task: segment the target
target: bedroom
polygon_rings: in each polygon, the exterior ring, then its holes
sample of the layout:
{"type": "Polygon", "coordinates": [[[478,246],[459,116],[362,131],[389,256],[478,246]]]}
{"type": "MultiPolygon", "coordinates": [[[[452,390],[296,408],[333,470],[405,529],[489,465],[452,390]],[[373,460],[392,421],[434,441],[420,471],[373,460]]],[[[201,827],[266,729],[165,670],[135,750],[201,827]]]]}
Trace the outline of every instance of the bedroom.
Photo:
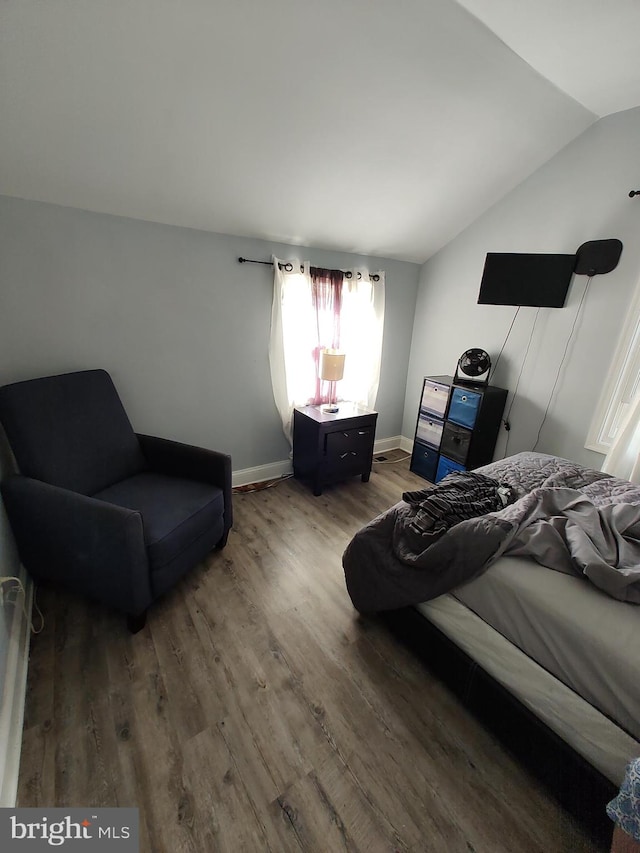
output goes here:
{"type": "MultiPolygon", "coordinates": [[[[369,193],[361,204],[369,209],[367,235],[338,223],[350,240],[333,243],[320,222],[300,226],[308,201],[289,197],[286,203],[298,220],[286,226],[249,220],[250,237],[234,236],[244,223],[210,228],[200,205],[200,227],[182,211],[163,218],[169,195],[185,181],[185,158],[172,159],[155,136],[172,132],[172,114],[145,115],[141,98],[153,90],[153,78],[131,93],[120,113],[127,73],[137,71],[135,45],[125,44],[113,82],[94,73],[85,90],[74,67],[93,69],[90,53],[101,48],[85,36],[99,25],[76,16],[67,42],[63,34],[69,19],[28,3],[24,21],[16,18],[12,37],[32,27],[23,55],[3,49],[11,74],[2,133],[16,132],[3,145],[0,221],[3,309],[0,324],[2,383],[87,366],[105,366],[112,370],[135,428],[231,452],[240,483],[282,474],[289,454],[273,404],[266,358],[272,275],[266,268],[238,265],[237,257],[304,256],[318,264],[339,268],[360,262],[385,268],[387,279],[386,325],[377,435],[381,451],[411,441],[422,375],[451,372],[460,352],[473,345],[498,353],[513,312],[475,305],[485,251],[573,251],[586,240],[617,236],[625,245],[620,265],[612,274],[593,281],[557,399],[548,417],[540,448],[599,468],[601,457],[584,448],[584,439],[638,278],[640,203],[627,197],[638,181],[636,156],[640,117],[636,102],[624,102],[609,110],[587,109],[554,88],[513,55],[499,55],[497,74],[515,75],[525,94],[510,101],[526,131],[513,137],[513,117],[494,126],[515,147],[501,149],[500,163],[488,155],[496,137],[475,138],[479,158],[468,162],[467,172],[446,172],[449,137],[430,150],[431,125],[416,127],[416,148],[439,160],[439,173],[410,172],[393,196],[380,171],[386,149],[373,146],[369,193]],[[141,188],[117,159],[120,142],[109,134],[133,126],[138,171],[160,169],[155,196],[141,194],[133,205],[128,187],[141,188]],[[100,94],[99,109],[80,122],[79,109],[88,111],[94,86],[100,94]],[[65,88],[55,92],[44,85],[53,69],[65,88]],[[415,186],[431,186],[428,209],[415,186]],[[129,206],[119,207],[114,174],[129,206]],[[387,196],[382,213],[374,202],[382,188],[387,196]],[[59,52],[44,47],[50,28],[59,52]],[[425,262],[431,238],[439,251],[425,262]],[[102,134],[112,142],[109,150],[98,144],[102,134]],[[401,200],[409,194],[418,213],[401,200]],[[15,97],[23,99],[19,122],[15,97]],[[89,196],[100,192],[100,208],[89,196]],[[67,145],[75,162],[64,159],[67,145]]],[[[512,414],[509,453],[531,447],[585,280],[575,279],[566,310],[551,313],[535,342],[512,414]]],[[[255,170],[261,152],[242,160],[244,211],[263,210],[264,195],[274,195],[283,182],[300,187],[285,169],[264,187],[255,170]]],[[[401,20],[394,26],[383,16],[369,21],[369,38],[379,40],[383,62],[397,57],[408,27],[401,20]]],[[[419,65],[417,59],[385,91],[385,123],[398,128],[412,116],[411,101],[392,112],[392,103],[419,65]]],[[[496,382],[514,389],[529,330],[524,322],[514,336],[496,382]]],[[[265,119],[266,90],[250,115],[232,115],[248,138],[265,119]]],[[[245,27],[236,48],[263,52],[255,31],[245,27]]],[[[224,206],[233,206],[233,188],[207,173],[224,206]]],[[[3,575],[15,574],[6,526],[2,547],[3,575]]],[[[450,132],[462,134],[477,126],[464,110],[450,132]]],[[[465,36],[490,40],[484,28],[465,18],[465,36]]],[[[348,19],[339,31],[346,44],[359,25],[348,19]]],[[[197,168],[205,154],[181,139],[197,168]]],[[[357,118],[372,121],[381,107],[373,103],[357,118]]],[[[331,189],[336,193],[348,177],[343,167],[331,189]]],[[[440,4],[458,18],[464,13],[453,4],[440,4]]],[[[5,4],[4,16],[15,15],[18,4],[5,4]]],[[[503,455],[507,436],[502,433],[496,456],[503,455]]],[[[599,53],[578,45],[595,63],[599,53]]],[[[211,128],[191,127],[211,140],[211,128]]],[[[418,58],[421,37],[410,42],[418,58]]],[[[300,20],[300,33],[308,33],[309,21],[300,20]]],[[[150,39],[148,62],[157,57],[150,39]]],[[[105,18],[116,30],[121,18],[105,18]]],[[[239,77],[237,64],[224,72],[239,77]]],[[[366,100],[341,105],[363,108],[366,100]]],[[[305,164],[294,158],[293,174],[305,164]]],[[[274,148],[262,137],[268,156],[274,148]]]]}

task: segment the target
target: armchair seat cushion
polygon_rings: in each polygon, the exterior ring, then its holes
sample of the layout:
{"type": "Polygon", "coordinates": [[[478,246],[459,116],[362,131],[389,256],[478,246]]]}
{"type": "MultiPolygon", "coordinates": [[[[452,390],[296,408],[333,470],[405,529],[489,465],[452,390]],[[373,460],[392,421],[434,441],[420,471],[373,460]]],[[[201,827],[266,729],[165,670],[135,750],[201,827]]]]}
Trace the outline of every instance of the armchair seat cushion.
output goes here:
{"type": "Polygon", "coordinates": [[[204,553],[211,549],[221,536],[224,498],[222,489],[210,484],[152,472],[143,472],[118,482],[96,493],[93,497],[123,507],[140,512],[143,520],[144,537],[152,575],[180,562],[180,556],[191,551],[193,544],[204,541],[204,553]]]}

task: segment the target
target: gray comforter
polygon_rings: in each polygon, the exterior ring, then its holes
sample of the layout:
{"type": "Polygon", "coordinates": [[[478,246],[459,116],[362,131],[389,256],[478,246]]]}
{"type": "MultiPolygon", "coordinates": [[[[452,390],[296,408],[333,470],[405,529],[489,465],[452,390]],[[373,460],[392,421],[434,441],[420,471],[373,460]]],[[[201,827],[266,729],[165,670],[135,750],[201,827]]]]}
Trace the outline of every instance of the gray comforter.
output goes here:
{"type": "Polygon", "coordinates": [[[343,562],[347,587],[354,605],[361,613],[393,609],[433,598],[479,576],[501,554],[525,555],[552,569],[583,576],[618,600],[640,603],[640,487],[556,457],[533,453],[522,453],[481,468],[479,472],[510,487],[517,500],[504,509],[460,522],[427,548],[422,548],[416,540],[403,541],[401,531],[411,527],[406,520],[417,507],[401,502],[376,518],[356,534],[344,553],[343,562]]]}

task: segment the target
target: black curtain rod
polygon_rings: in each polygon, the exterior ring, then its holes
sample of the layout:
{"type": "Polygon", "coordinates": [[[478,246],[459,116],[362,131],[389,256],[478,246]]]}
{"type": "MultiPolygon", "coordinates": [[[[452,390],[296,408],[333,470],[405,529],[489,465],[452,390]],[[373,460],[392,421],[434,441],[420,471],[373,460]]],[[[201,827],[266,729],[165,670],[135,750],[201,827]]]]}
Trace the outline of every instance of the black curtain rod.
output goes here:
{"type": "MultiPolygon", "coordinates": [[[[243,257],[239,257],[238,260],[239,263],[249,263],[273,266],[273,261],[263,261],[248,259],[243,257]]],[[[289,272],[293,271],[293,264],[289,262],[284,263],[278,263],[279,268],[289,272]]],[[[304,267],[300,266],[300,271],[302,271],[304,267]]]]}
{"type": "MultiPolygon", "coordinates": [[[[264,265],[273,266],[273,261],[264,261],[248,259],[243,257],[238,257],[238,263],[250,263],[264,265]]],[[[287,262],[283,263],[278,263],[279,269],[284,270],[288,272],[292,272],[294,268],[292,262],[287,262]]],[[[336,270],[336,272],[344,272],[346,278],[351,278],[353,274],[351,271],[336,270]]],[[[377,274],[370,275],[370,279],[375,282],[380,281],[380,276],[377,274]]],[[[361,273],[357,272],[358,278],[361,278],[361,273]]],[[[302,265],[300,267],[300,273],[304,269],[302,265]]]]}
{"type": "Polygon", "coordinates": [[[629,197],[632,198],[635,196],[640,195],[640,190],[631,190],[629,193],[629,197]]]}

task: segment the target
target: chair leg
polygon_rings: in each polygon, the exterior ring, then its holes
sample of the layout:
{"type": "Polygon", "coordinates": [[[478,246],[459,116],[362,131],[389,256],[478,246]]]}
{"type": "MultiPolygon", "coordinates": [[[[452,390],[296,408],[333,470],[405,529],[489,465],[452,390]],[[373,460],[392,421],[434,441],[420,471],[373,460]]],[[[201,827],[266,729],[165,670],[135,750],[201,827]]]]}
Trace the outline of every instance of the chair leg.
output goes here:
{"type": "Polygon", "coordinates": [[[131,633],[135,634],[142,630],[146,624],[147,612],[145,609],[143,612],[137,615],[127,615],[127,625],[131,633]]]}

